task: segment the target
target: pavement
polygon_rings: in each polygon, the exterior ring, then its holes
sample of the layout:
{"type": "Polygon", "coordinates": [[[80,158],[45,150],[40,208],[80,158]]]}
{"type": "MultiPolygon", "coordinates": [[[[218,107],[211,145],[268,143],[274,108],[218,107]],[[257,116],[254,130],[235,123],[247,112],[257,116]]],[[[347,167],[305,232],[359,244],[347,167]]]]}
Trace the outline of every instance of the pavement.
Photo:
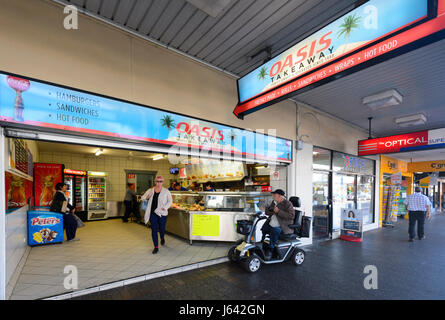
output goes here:
{"type": "Polygon", "coordinates": [[[335,240],[320,243],[304,248],[307,252],[306,260],[302,266],[298,267],[289,262],[276,265],[266,265],[256,274],[248,274],[238,264],[226,263],[142,282],[122,287],[75,298],[77,300],[129,299],[168,300],[190,299],[195,300],[207,299],[214,300],[255,300],[270,299],[274,300],[299,299],[345,299],[349,300],[362,299],[445,299],[445,250],[443,250],[445,241],[445,214],[436,214],[425,224],[426,239],[408,242],[408,220],[401,220],[396,223],[394,228],[385,228],[366,232],[362,243],[357,243],[335,240]],[[369,275],[364,273],[365,266],[376,266],[377,274],[377,289],[365,289],[364,280],[369,275]]]}

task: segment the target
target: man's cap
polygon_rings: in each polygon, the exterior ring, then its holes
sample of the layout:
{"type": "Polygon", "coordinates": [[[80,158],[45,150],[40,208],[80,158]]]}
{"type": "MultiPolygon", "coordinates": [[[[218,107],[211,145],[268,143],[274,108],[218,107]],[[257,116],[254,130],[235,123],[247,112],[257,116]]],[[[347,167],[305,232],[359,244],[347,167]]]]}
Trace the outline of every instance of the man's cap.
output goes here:
{"type": "Polygon", "coordinates": [[[278,194],[282,196],[285,196],[285,192],[281,189],[277,189],[274,191],[270,193],[274,194],[278,194]]]}

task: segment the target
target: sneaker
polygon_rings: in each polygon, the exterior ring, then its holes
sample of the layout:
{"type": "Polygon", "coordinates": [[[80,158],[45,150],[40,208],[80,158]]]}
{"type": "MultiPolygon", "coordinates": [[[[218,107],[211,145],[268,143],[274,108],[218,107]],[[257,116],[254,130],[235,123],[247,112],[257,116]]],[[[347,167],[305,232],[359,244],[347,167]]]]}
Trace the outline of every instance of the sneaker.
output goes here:
{"type": "Polygon", "coordinates": [[[423,236],[418,238],[419,240],[423,240],[427,237],[423,236]]]}
{"type": "Polygon", "coordinates": [[[412,242],[414,242],[414,240],[415,239],[411,238],[407,241],[412,242]]]}
{"type": "Polygon", "coordinates": [[[153,249],[152,254],[154,254],[158,253],[159,249],[158,251],[158,248],[154,248],[154,251],[153,249]]]}
{"type": "Polygon", "coordinates": [[[69,242],[74,241],[78,241],[81,239],[77,238],[74,238],[70,240],[66,240],[69,242]]]}
{"type": "Polygon", "coordinates": [[[165,239],[161,239],[161,245],[165,245],[165,239]]]}

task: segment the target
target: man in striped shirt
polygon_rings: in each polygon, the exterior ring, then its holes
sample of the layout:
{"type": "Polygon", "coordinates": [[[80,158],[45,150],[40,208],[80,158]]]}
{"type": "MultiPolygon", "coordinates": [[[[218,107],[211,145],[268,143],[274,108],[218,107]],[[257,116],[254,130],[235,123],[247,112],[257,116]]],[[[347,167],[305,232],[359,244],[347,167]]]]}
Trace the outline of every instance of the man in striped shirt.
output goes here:
{"type": "Polygon", "coordinates": [[[428,197],[427,197],[421,193],[421,187],[415,187],[415,193],[407,197],[404,203],[406,207],[409,212],[409,241],[412,242],[415,237],[415,226],[417,221],[417,231],[418,239],[421,240],[425,238],[424,233],[425,215],[428,220],[430,218],[431,210],[432,205],[428,197]]]}

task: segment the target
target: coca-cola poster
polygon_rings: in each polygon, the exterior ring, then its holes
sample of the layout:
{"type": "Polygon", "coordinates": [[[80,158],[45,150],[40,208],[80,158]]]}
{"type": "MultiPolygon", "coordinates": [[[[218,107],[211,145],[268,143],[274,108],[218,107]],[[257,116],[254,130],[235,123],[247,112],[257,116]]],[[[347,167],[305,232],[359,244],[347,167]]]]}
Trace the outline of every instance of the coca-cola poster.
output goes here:
{"type": "Polygon", "coordinates": [[[50,206],[50,204],[56,191],[56,184],[62,182],[63,164],[34,163],[34,199],[36,207],[45,207],[50,206]]]}

